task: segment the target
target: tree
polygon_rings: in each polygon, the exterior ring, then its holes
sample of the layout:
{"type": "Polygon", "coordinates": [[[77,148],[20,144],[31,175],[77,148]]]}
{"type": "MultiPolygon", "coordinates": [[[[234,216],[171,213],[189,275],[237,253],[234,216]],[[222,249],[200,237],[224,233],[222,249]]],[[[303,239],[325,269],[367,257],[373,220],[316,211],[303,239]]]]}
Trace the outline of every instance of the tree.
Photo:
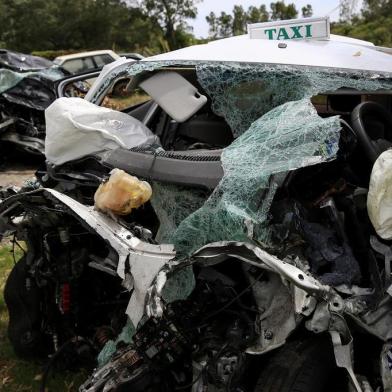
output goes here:
{"type": "Polygon", "coordinates": [[[247,31],[247,24],[250,23],[264,22],[269,20],[269,15],[264,4],[259,7],[250,6],[246,12],[242,6],[235,5],[233,9],[233,16],[224,12],[221,12],[220,16],[216,16],[214,12],[211,12],[206,18],[206,20],[209,25],[209,34],[210,38],[223,38],[235,35],[245,34],[247,31]]]}
{"type": "MultiPolygon", "coordinates": [[[[291,19],[297,17],[298,12],[294,4],[285,5],[284,1],[278,1],[271,4],[271,12],[269,13],[265,5],[258,6],[250,6],[246,12],[242,6],[235,5],[231,15],[224,12],[221,12],[220,16],[216,16],[214,12],[211,12],[206,18],[209,25],[209,34],[210,38],[222,38],[246,33],[247,29],[247,24],[254,23],[265,22],[269,21],[270,15],[273,20],[282,19],[291,19]]],[[[302,8],[302,12],[308,16],[312,16],[312,5],[308,5],[302,8]]]]}
{"type": "Polygon", "coordinates": [[[247,15],[243,7],[241,6],[235,5],[233,11],[233,16],[232,31],[233,35],[239,35],[244,34],[247,28],[247,15]]]}
{"type": "Polygon", "coordinates": [[[310,4],[305,5],[307,6],[302,7],[302,17],[306,18],[307,17],[311,17],[313,16],[313,12],[312,5],[310,4]]]}
{"type": "Polygon", "coordinates": [[[338,23],[333,23],[331,27],[334,34],[339,34],[370,41],[377,45],[384,46],[392,46],[392,30],[390,26],[392,26],[392,0],[364,0],[363,4],[363,8],[360,14],[352,16],[353,0],[343,0],[341,11],[341,21],[338,23]],[[347,8],[350,12],[347,14],[347,8]]]}
{"type": "Polygon", "coordinates": [[[245,34],[247,31],[247,23],[254,23],[265,22],[269,20],[269,15],[265,5],[261,5],[260,7],[250,6],[246,12],[242,6],[234,6],[233,13],[233,22],[232,35],[236,35],[245,34]]]}
{"type": "Polygon", "coordinates": [[[270,4],[271,11],[271,15],[270,16],[272,20],[278,20],[293,19],[297,17],[298,16],[298,12],[295,6],[296,5],[292,3],[287,5],[282,1],[278,1],[270,4]]]}
{"type": "Polygon", "coordinates": [[[269,19],[269,14],[267,10],[265,5],[262,5],[258,7],[252,6],[249,7],[247,13],[247,22],[250,23],[267,22],[269,19]]]}
{"type": "Polygon", "coordinates": [[[364,0],[363,11],[362,15],[365,20],[374,20],[380,17],[392,17],[392,0],[364,0]]]}
{"type": "Polygon", "coordinates": [[[207,17],[206,15],[206,20],[209,25],[209,36],[212,38],[217,38],[218,36],[218,25],[219,21],[214,12],[210,12],[210,13],[207,17]]]}
{"type": "Polygon", "coordinates": [[[210,38],[216,39],[217,38],[225,38],[233,35],[233,16],[225,12],[221,12],[220,16],[216,16],[214,12],[212,12],[205,18],[209,25],[209,32],[210,38]]]}
{"type": "Polygon", "coordinates": [[[340,9],[339,16],[341,21],[343,21],[350,22],[354,16],[358,0],[340,0],[340,9]]]}
{"type": "Polygon", "coordinates": [[[233,35],[233,16],[224,12],[221,12],[221,14],[218,19],[218,36],[222,38],[229,37],[233,35]]]}
{"type": "Polygon", "coordinates": [[[178,41],[177,30],[182,32],[187,29],[186,20],[196,18],[197,14],[197,10],[196,5],[200,0],[145,0],[140,4],[142,4],[148,15],[156,21],[162,28],[170,49],[176,49],[180,46],[178,41]]]}
{"type": "Polygon", "coordinates": [[[163,39],[163,31],[159,25],[153,22],[142,9],[130,7],[128,3],[121,0],[0,0],[0,38],[1,46],[24,52],[44,50],[64,50],[105,49],[109,48],[136,51],[144,51],[157,52],[163,39]]]}

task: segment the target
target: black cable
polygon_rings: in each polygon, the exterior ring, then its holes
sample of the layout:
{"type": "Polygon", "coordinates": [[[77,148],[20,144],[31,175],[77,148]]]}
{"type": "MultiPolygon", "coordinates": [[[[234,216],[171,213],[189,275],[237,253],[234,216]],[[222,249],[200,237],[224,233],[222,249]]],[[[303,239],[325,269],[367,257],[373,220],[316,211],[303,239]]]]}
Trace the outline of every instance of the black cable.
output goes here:
{"type": "Polygon", "coordinates": [[[50,371],[55,362],[58,358],[63,352],[69,346],[74,343],[74,338],[72,338],[64,343],[53,355],[48,362],[43,373],[43,374],[40,387],[40,392],[46,392],[46,385],[49,374],[50,371]]]}
{"type": "Polygon", "coordinates": [[[219,314],[225,310],[235,302],[253,287],[259,280],[264,274],[263,270],[260,275],[258,275],[256,279],[248,286],[236,296],[222,307],[206,316],[203,320],[203,322],[210,319],[210,318],[214,317],[219,314]]]}
{"type": "Polygon", "coordinates": [[[40,388],[40,392],[46,392],[46,385],[50,371],[55,362],[64,351],[67,348],[71,345],[76,343],[79,342],[83,341],[89,344],[91,343],[82,337],[77,336],[70,339],[63,344],[53,355],[48,362],[45,368],[42,378],[40,388]]]}
{"type": "Polygon", "coordinates": [[[12,242],[12,251],[14,266],[16,265],[15,249],[15,234],[14,234],[12,242]]]}
{"type": "Polygon", "coordinates": [[[24,255],[25,256],[26,256],[26,252],[16,239],[16,234],[13,235],[12,244],[12,252],[14,265],[16,265],[15,249],[15,245],[16,245],[23,251],[24,255]]]}
{"type": "Polygon", "coordinates": [[[217,310],[209,314],[202,320],[202,324],[199,324],[191,328],[186,329],[187,332],[202,328],[208,326],[205,322],[211,318],[214,317],[224,311],[235,302],[250,290],[259,280],[264,274],[264,270],[256,277],[255,281],[248,286],[231,300],[224,305],[224,306],[217,310]]]}

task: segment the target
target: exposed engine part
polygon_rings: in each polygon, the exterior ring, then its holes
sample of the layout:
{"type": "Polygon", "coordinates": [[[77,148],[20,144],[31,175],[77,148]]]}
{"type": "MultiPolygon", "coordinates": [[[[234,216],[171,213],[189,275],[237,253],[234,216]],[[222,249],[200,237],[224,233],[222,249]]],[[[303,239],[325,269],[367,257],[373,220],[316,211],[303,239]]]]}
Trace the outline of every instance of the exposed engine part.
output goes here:
{"type": "Polygon", "coordinates": [[[253,320],[241,308],[240,304],[233,305],[234,308],[222,309],[221,305],[237,295],[232,286],[224,286],[229,280],[226,276],[216,274],[224,280],[208,281],[201,281],[188,300],[175,302],[168,305],[165,315],[161,319],[149,318],[137,331],[130,345],[120,346],[107,364],[97,370],[81,388],[81,392],[104,391],[113,391],[121,386],[137,391],[161,391],[184,390],[202,382],[219,389],[239,384],[244,366],[245,353],[244,349],[252,337],[253,320]],[[211,310],[207,313],[216,315],[208,321],[202,315],[206,308],[211,310]]]}

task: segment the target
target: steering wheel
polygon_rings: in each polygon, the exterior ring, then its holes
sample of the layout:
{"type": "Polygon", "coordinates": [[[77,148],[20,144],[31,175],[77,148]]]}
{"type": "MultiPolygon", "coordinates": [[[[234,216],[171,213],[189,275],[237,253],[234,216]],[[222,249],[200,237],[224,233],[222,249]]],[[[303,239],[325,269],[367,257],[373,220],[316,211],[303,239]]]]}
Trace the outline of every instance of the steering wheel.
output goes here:
{"type": "Polygon", "coordinates": [[[351,115],[352,126],[357,136],[359,142],[362,147],[367,158],[373,164],[381,153],[392,147],[392,114],[387,111],[384,107],[377,103],[373,102],[363,102],[354,109],[351,115]]]}

